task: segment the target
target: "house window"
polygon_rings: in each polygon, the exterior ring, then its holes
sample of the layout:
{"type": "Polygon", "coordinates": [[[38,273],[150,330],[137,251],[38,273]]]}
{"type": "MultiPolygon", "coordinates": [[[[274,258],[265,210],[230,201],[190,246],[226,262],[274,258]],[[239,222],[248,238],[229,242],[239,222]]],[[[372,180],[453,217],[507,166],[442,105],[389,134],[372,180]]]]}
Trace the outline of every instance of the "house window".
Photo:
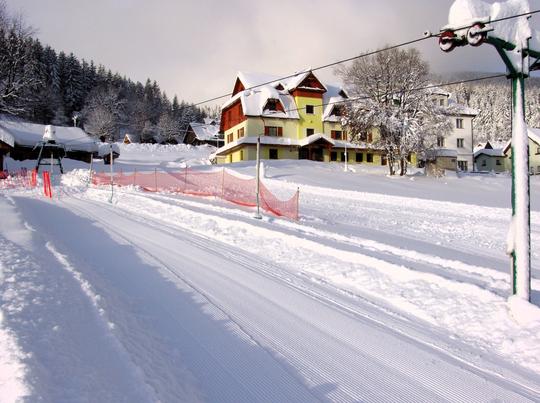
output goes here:
{"type": "Polygon", "coordinates": [[[458,169],[461,171],[467,171],[467,161],[458,161],[458,169]]]}
{"type": "Polygon", "coordinates": [[[346,157],[345,152],[341,152],[341,161],[345,161],[346,159],[346,157]]]}
{"type": "Polygon", "coordinates": [[[537,147],[536,155],[539,155],[540,153],[540,147],[537,147]]]}
{"type": "Polygon", "coordinates": [[[482,162],[482,165],[480,166],[485,167],[487,166],[487,160],[484,159],[482,162]]]}
{"type": "Polygon", "coordinates": [[[366,162],[371,163],[373,162],[373,154],[371,153],[367,153],[366,156],[366,162]]]}
{"type": "Polygon", "coordinates": [[[441,147],[441,148],[445,146],[445,141],[444,137],[440,136],[438,136],[437,139],[437,147],[441,147]]]}
{"type": "Polygon", "coordinates": [[[501,164],[501,160],[497,159],[496,161],[496,165],[499,166],[503,165],[501,164]]]}
{"type": "Polygon", "coordinates": [[[440,106],[444,106],[444,99],[440,99],[440,106]]]}
{"type": "Polygon", "coordinates": [[[333,139],[342,140],[342,131],[336,130],[332,130],[331,133],[331,138],[333,139]]]}
{"type": "Polygon", "coordinates": [[[463,129],[463,119],[459,118],[457,118],[456,121],[456,128],[461,129],[463,129]]]}
{"type": "Polygon", "coordinates": [[[306,114],[314,114],[314,106],[312,105],[306,105],[305,111],[306,109],[306,114]]]}
{"type": "Polygon", "coordinates": [[[269,149],[269,159],[278,159],[278,149],[269,149]]]}
{"type": "Polygon", "coordinates": [[[337,161],[337,152],[333,151],[331,151],[330,156],[331,161],[337,161]]]}
{"type": "Polygon", "coordinates": [[[356,155],[356,162],[359,163],[363,162],[363,153],[357,152],[356,155]]]}
{"type": "Polygon", "coordinates": [[[244,137],[244,128],[240,128],[239,130],[238,128],[237,136],[239,140],[241,138],[244,137]]]}
{"type": "Polygon", "coordinates": [[[310,136],[314,134],[314,129],[312,128],[307,128],[306,131],[306,136],[310,136]]]}
{"type": "Polygon", "coordinates": [[[244,154],[243,150],[240,150],[240,160],[243,161],[244,159],[244,154]]]}
{"type": "Polygon", "coordinates": [[[331,115],[339,117],[344,115],[343,110],[342,108],[338,106],[334,106],[332,110],[331,115]]]}
{"type": "Polygon", "coordinates": [[[360,136],[360,140],[366,142],[371,143],[373,140],[372,134],[371,132],[367,132],[365,133],[361,133],[360,136]]]}
{"type": "Polygon", "coordinates": [[[234,139],[234,133],[229,133],[231,134],[227,134],[227,142],[229,143],[233,141],[234,139]]]}
{"type": "Polygon", "coordinates": [[[457,148],[463,148],[464,146],[464,139],[462,138],[458,138],[457,141],[457,148]]]}
{"type": "Polygon", "coordinates": [[[387,157],[383,155],[382,157],[381,155],[381,165],[386,166],[387,164],[387,157]]]}
{"type": "Polygon", "coordinates": [[[265,127],[265,136],[282,136],[282,132],[283,128],[282,127],[266,126],[265,127]]]}

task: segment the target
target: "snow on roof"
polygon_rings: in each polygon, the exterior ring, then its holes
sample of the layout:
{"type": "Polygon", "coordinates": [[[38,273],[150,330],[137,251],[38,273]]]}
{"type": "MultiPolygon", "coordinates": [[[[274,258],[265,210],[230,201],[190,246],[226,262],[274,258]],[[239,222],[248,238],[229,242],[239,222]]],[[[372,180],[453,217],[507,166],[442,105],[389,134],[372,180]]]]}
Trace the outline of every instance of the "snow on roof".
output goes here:
{"type": "MultiPolygon", "coordinates": [[[[43,136],[45,132],[45,125],[30,123],[4,117],[0,117],[0,133],[6,133],[13,137],[15,145],[33,147],[43,140],[43,136]]],[[[75,151],[96,152],[98,147],[95,141],[85,133],[82,129],[74,127],[66,127],[54,126],[58,145],[63,143],[68,151],[75,151]]]]}
{"type": "Polygon", "coordinates": [[[10,145],[8,146],[14,147],[15,140],[13,136],[13,135],[8,132],[0,125],[0,141],[4,142],[4,143],[10,145]]]}
{"type": "Polygon", "coordinates": [[[427,155],[430,157],[446,157],[457,158],[457,150],[452,149],[440,148],[441,149],[436,149],[427,151],[427,155]]]}
{"type": "MultiPolygon", "coordinates": [[[[527,128],[528,138],[539,146],[540,146],[540,129],[538,128],[527,128]]],[[[511,147],[511,145],[512,139],[508,140],[504,148],[503,147],[503,152],[506,154],[511,147]]]]}
{"type": "Polygon", "coordinates": [[[326,84],[327,91],[323,95],[323,99],[324,109],[322,118],[324,122],[325,121],[340,122],[342,117],[338,116],[332,115],[332,112],[335,106],[340,104],[345,98],[341,94],[342,92],[345,93],[344,89],[338,85],[332,84],[326,84]]]}
{"type": "Polygon", "coordinates": [[[536,144],[540,146],[540,129],[538,128],[528,128],[528,135],[529,139],[536,143],[536,144]]]}
{"type": "MultiPolygon", "coordinates": [[[[247,116],[264,116],[280,118],[299,119],[298,111],[294,99],[289,91],[295,90],[308,75],[312,73],[310,69],[306,69],[289,78],[283,79],[279,77],[263,73],[242,72],[238,72],[237,77],[247,89],[236,94],[223,104],[222,109],[226,108],[240,100],[244,114],[247,116]],[[275,99],[279,101],[283,107],[284,112],[267,110],[263,110],[269,99],[275,99]],[[283,90],[276,89],[280,83],[283,87],[283,90]],[[257,88],[249,89],[253,87],[257,88]]],[[[344,91],[340,86],[321,83],[326,90],[323,96],[323,104],[339,101],[344,99],[339,92],[344,91]]],[[[323,120],[330,121],[339,121],[339,117],[331,117],[331,112],[334,105],[327,105],[324,110],[323,115],[323,120]]]]}
{"type": "Polygon", "coordinates": [[[479,112],[478,110],[458,103],[455,99],[450,98],[448,101],[448,107],[446,111],[447,114],[452,115],[459,115],[476,116],[480,113],[479,112]]]}
{"type": "Polygon", "coordinates": [[[97,146],[98,155],[102,157],[106,155],[110,154],[111,150],[111,146],[112,148],[113,153],[120,154],[120,149],[118,144],[116,143],[98,143],[97,146]]]}
{"type": "Polygon", "coordinates": [[[474,158],[478,157],[478,156],[483,154],[488,156],[497,157],[505,157],[504,148],[498,148],[496,149],[480,149],[474,152],[474,158]]]}
{"type": "Polygon", "coordinates": [[[218,125],[219,127],[219,119],[206,117],[206,118],[203,119],[204,123],[204,124],[209,125],[218,125]]]}
{"type": "MultiPolygon", "coordinates": [[[[451,93],[446,91],[439,87],[434,86],[428,90],[430,94],[435,95],[442,95],[448,97],[449,97],[452,95],[451,93]]],[[[432,83],[431,85],[433,85],[432,83]]]]}
{"type": "Polygon", "coordinates": [[[190,125],[195,135],[198,140],[215,140],[219,135],[219,129],[220,129],[219,125],[211,124],[205,124],[198,122],[191,122],[190,125]]]}

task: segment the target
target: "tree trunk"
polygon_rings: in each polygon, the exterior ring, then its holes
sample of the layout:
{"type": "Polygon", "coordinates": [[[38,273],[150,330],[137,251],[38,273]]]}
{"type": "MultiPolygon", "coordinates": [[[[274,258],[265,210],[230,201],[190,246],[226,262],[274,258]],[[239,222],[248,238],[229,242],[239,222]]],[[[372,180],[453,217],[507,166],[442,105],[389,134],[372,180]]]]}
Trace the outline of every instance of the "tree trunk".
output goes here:
{"type": "Polygon", "coordinates": [[[387,163],[389,168],[389,172],[390,176],[391,176],[395,175],[394,164],[395,160],[392,153],[387,153],[387,163]]]}
{"type": "Polygon", "coordinates": [[[407,163],[405,158],[401,157],[400,160],[400,176],[404,176],[406,174],[407,170],[407,163]]]}

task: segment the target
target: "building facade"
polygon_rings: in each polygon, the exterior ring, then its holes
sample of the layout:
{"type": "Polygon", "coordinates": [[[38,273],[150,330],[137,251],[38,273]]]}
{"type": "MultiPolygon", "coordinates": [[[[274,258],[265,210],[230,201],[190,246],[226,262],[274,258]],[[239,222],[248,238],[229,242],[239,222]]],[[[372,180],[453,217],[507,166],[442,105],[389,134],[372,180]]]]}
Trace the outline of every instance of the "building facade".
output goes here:
{"type": "Polygon", "coordinates": [[[224,146],[218,149],[215,155],[216,163],[228,163],[256,159],[256,144],[259,137],[261,144],[261,159],[307,159],[317,161],[336,162],[365,163],[384,165],[385,159],[372,144],[376,139],[370,135],[363,144],[352,144],[347,133],[341,126],[342,109],[339,104],[347,99],[347,95],[343,88],[334,85],[324,84],[310,71],[303,71],[288,79],[283,79],[263,74],[239,72],[236,79],[231,99],[223,105],[220,130],[224,135],[224,146]]]}
{"type": "Polygon", "coordinates": [[[474,109],[458,104],[454,100],[450,98],[450,93],[439,90],[435,90],[432,95],[433,102],[444,108],[449,119],[452,127],[448,134],[439,136],[437,140],[437,147],[432,154],[434,157],[436,165],[443,169],[463,171],[470,171],[474,170],[474,141],[473,120],[479,112],[474,109]]]}

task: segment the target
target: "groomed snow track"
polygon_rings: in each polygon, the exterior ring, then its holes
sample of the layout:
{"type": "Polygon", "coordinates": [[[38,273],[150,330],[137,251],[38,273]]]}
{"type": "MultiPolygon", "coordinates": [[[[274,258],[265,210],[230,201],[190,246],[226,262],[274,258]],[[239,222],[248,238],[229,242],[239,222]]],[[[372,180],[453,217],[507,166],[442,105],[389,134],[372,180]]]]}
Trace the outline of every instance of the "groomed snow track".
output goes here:
{"type": "MultiPolygon", "coordinates": [[[[103,202],[106,192],[94,191],[94,201],[76,193],[63,195],[57,205],[25,198],[15,198],[16,206],[37,234],[48,234],[40,241],[83,284],[99,297],[99,308],[111,326],[105,327],[117,345],[118,355],[146,387],[137,391],[141,400],[174,401],[192,399],[215,402],[296,401],[438,402],[539,401],[538,376],[504,361],[492,354],[485,354],[455,340],[443,330],[409,318],[372,296],[349,292],[310,274],[287,266],[285,260],[276,261],[194,231],[179,221],[170,223],[147,210],[138,213],[103,202]],[[189,383],[197,392],[191,392],[184,383],[189,383]],[[52,224],[61,217],[62,227],[52,224]]],[[[155,203],[164,215],[170,206],[189,210],[192,220],[200,219],[207,228],[219,214],[199,203],[156,195],[150,197],[127,193],[118,197],[132,200],[135,210],[138,203],[155,203]]],[[[272,222],[264,222],[261,231],[270,231],[266,237],[280,236],[295,242],[299,257],[318,234],[303,234],[306,239],[294,238],[285,226],[272,226],[272,222]]],[[[326,238],[324,256],[359,253],[360,246],[349,245],[343,251],[326,238]]],[[[387,250],[370,255],[364,248],[362,256],[383,261],[391,255],[387,250]]],[[[258,230],[237,216],[243,234],[258,230]]],[[[101,387],[114,389],[117,385],[112,382],[101,387]]]]}

